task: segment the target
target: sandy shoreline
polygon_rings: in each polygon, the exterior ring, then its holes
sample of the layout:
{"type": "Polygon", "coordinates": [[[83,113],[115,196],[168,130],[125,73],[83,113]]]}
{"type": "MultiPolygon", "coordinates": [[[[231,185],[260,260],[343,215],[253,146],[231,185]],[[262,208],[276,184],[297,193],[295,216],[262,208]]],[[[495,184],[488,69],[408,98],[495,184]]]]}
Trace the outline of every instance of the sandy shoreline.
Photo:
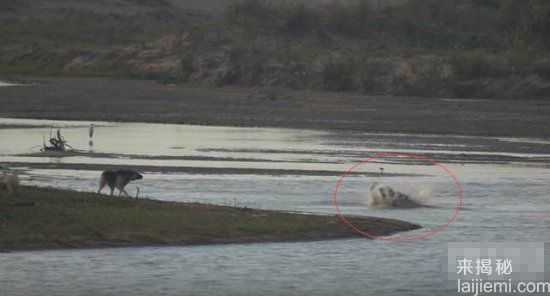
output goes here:
{"type": "MultiPolygon", "coordinates": [[[[168,167],[166,166],[142,165],[124,165],[125,168],[131,168],[139,171],[169,173],[183,173],[207,175],[268,175],[273,176],[290,175],[313,176],[342,176],[342,171],[320,170],[279,169],[245,168],[203,167],[181,166],[168,167]]],[[[101,171],[109,169],[118,169],[122,165],[92,164],[66,163],[11,162],[3,162],[1,163],[13,169],[29,168],[36,169],[56,169],[79,170],[90,170],[101,171]]],[[[385,177],[420,177],[425,175],[417,174],[385,173],[385,177]]],[[[380,175],[378,172],[373,173],[369,172],[353,172],[348,175],[371,177],[376,177],[380,175]]]]}
{"type": "Polygon", "coordinates": [[[278,127],[373,132],[456,135],[531,137],[547,137],[550,133],[550,127],[547,123],[550,112],[550,100],[472,100],[407,97],[366,96],[345,93],[281,90],[285,95],[269,98],[262,95],[260,89],[224,88],[200,88],[160,84],[152,81],[81,78],[33,79],[34,85],[22,87],[0,87],[0,117],[30,118],[41,119],[173,123],[207,125],[258,127],[278,127]]]}
{"type": "MultiPolygon", "coordinates": [[[[15,155],[16,157],[41,158],[60,159],[74,157],[83,157],[95,159],[110,159],[129,158],[135,160],[153,160],[196,161],[215,161],[234,162],[267,163],[322,164],[339,164],[339,161],[327,161],[321,162],[317,161],[297,160],[276,160],[265,158],[244,158],[200,156],[142,155],[107,153],[88,152],[79,150],[74,151],[60,152],[39,152],[15,155]]],[[[509,163],[540,164],[550,163],[550,156],[547,154],[536,154],[530,155],[518,153],[499,153],[453,152],[441,153],[436,150],[428,150],[421,153],[424,156],[439,162],[467,164],[486,163],[509,163]]],[[[10,162],[4,162],[15,166],[21,166],[25,164],[34,167],[81,169],[93,169],[94,164],[70,164],[66,163],[48,164],[30,161],[25,161],[24,163],[10,162]],[[62,167],[72,165],[74,167],[62,167]]],[[[370,149],[367,153],[361,154],[359,158],[366,159],[380,153],[388,152],[384,150],[370,149]]],[[[281,169],[258,169],[257,173],[262,174],[262,172],[268,173],[279,174],[293,172],[281,169]]],[[[425,164],[425,161],[405,160],[396,158],[402,165],[408,165],[425,164]]],[[[190,168],[180,167],[162,167],[169,171],[189,171],[190,168]]],[[[322,175],[331,175],[330,171],[318,170],[313,170],[312,173],[322,175]]],[[[394,174],[388,173],[387,176],[420,176],[422,175],[404,174],[394,174]]],[[[317,152],[321,155],[339,155],[340,152],[317,152]]],[[[146,168],[155,171],[161,171],[160,166],[151,165],[146,168]]],[[[304,151],[284,151],[284,153],[293,154],[302,154],[304,151]]],[[[227,168],[228,172],[239,173],[241,169],[232,170],[227,168]]],[[[245,168],[243,173],[247,173],[245,168]]],[[[137,168],[140,166],[133,165],[137,168]]],[[[311,154],[315,153],[307,151],[311,154]]]]}

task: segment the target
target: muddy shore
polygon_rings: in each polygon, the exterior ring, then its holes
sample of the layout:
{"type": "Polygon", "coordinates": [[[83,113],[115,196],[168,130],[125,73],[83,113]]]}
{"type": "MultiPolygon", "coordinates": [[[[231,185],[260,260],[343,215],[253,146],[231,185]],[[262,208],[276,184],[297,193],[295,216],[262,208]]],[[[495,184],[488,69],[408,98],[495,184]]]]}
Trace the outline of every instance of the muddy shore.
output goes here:
{"type": "MultiPolygon", "coordinates": [[[[216,175],[220,174],[233,175],[264,175],[277,176],[290,175],[313,176],[342,176],[342,171],[320,170],[308,170],[276,169],[246,168],[217,168],[201,167],[181,166],[173,167],[146,165],[126,165],[123,167],[136,170],[159,173],[182,173],[208,175],[216,175]]],[[[118,165],[95,164],[61,163],[44,163],[22,162],[3,162],[3,164],[8,165],[12,168],[25,170],[26,168],[41,169],[54,169],[77,170],[94,170],[98,171],[110,169],[118,169],[122,166],[118,165]]],[[[425,175],[417,174],[386,173],[385,177],[420,177],[425,175]]],[[[363,172],[353,172],[348,175],[371,177],[379,176],[379,173],[363,172]]]]}
{"type": "Polygon", "coordinates": [[[56,119],[61,120],[85,120],[172,123],[231,126],[301,128],[377,132],[526,137],[547,137],[550,133],[548,122],[550,111],[550,100],[491,100],[369,96],[323,92],[278,90],[275,95],[266,95],[262,89],[212,88],[197,88],[161,84],[152,81],[100,79],[88,78],[84,79],[33,79],[33,86],[0,87],[0,117],[56,119]]]}

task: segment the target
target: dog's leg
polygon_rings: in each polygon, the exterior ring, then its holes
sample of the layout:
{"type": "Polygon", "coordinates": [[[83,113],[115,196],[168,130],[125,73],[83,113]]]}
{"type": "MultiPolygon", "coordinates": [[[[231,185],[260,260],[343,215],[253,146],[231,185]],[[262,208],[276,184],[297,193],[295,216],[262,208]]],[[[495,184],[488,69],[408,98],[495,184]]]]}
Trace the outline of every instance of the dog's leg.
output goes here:
{"type": "Polygon", "coordinates": [[[125,189],[124,187],[117,187],[117,188],[119,191],[119,195],[120,197],[123,193],[126,197],[129,197],[129,195],[125,189]]]}
{"type": "Polygon", "coordinates": [[[106,181],[103,177],[100,179],[100,183],[99,188],[97,192],[97,194],[100,194],[103,189],[106,185],[106,181]]]}
{"type": "Polygon", "coordinates": [[[103,187],[100,186],[97,192],[97,194],[101,194],[101,192],[103,188],[103,187]]]}
{"type": "Polygon", "coordinates": [[[129,194],[125,191],[125,187],[129,182],[129,180],[125,179],[121,176],[119,176],[116,181],[115,187],[119,190],[119,197],[123,194],[127,197],[129,197],[129,194]]]}

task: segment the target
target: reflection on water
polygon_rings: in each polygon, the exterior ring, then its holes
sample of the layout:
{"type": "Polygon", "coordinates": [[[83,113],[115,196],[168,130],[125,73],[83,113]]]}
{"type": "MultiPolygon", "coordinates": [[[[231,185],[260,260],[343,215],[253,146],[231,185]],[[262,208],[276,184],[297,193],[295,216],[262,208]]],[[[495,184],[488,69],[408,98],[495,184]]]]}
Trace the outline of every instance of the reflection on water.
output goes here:
{"type": "Polygon", "coordinates": [[[0,81],[0,87],[18,86],[22,85],[21,84],[13,83],[2,81],[0,81]]]}
{"type": "MultiPolygon", "coordinates": [[[[308,170],[328,170],[342,172],[377,150],[484,154],[493,157],[511,154],[520,158],[513,163],[452,163],[447,165],[462,182],[465,192],[464,208],[459,218],[449,229],[430,240],[401,243],[388,243],[361,239],[304,243],[234,245],[176,248],[146,248],[29,252],[0,254],[0,295],[258,295],[331,295],[340,294],[363,295],[441,295],[442,280],[440,261],[446,254],[446,243],[461,241],[549,241],[548,219],[535,219],[549,214],[550,170],[543,165],[522,166],[522,160],[544,157],[550,147],[545,139],[511,139],[351,133],[281,129],[264,129],[128,123],[95,123],[94,152],[116,154],[116,158],[79,156],[59,158],[13,156],[36,151],[33,145],[41,144],[42,136],[50,133],[50,125],[60,126],[65,137],[75,148],[87,150],[89,122],[61,122],[0,119],[0,161],[16,161],[25,163],[54,162],[69,164],[107,164],[203,168],[274,168],[295,170],[292,175],[218,174],[208,174],[153,171],[145,172],[145,180],[129,185],[130,194],[139,186],[144,195],[155,199],[231,204],[236,200],[239,206],[334,214],[331,198],[338,176],[318,176],[299,173],[308,170]],[[127,155],[218,157],[214,160],[132,158],[127,155]],[[1,125],[26,125],[34,128],[1,128],[1,125]],[[227,158],[248,158],[256,161],[235,161],[227,158]]],[[[386,159],[364,165],[361,170],[371,172],[402,173],[423,175],[414,177],[367,176],[347,176],[340,191],[340,209],[346,214],[393,217],[418,223],[424,226],[419,232],[445,224],[457,202],[455,188],[450,177],[435,166],[423,164],[407,164],[398,159],[386,159]],[[400,189],[436,207],[408,210],[373,210],[365,207],[366,189],[372,181],[383,182],[400,189]]],[[[90,191],[96,191],[99,170],[38,169],[28,165],[22,177],[25,183],[90,191]]]]}

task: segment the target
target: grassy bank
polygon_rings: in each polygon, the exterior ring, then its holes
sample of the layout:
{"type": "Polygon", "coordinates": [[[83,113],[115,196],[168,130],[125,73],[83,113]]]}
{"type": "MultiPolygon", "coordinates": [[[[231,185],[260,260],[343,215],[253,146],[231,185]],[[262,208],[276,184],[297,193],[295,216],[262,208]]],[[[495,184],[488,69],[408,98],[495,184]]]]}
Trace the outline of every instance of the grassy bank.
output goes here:
{"type": "MultiPolygon", "coordinates": [[[[29,187],[23,187],[17,197],[8,197],[5,192],[0,191],[0,250],[111,247],[156,245],[194,245],[203,244],[300,241],[358,237],[350,229],[340,223],[336,216],[319,216],[199,204],[109,198],[95,194],[29,187]]],[[[402,221],[377,218],[353,218],[352,221],[362,228],[378,235],[386,235],[402,231],[417,229],[419,226],[402,221]]]]}

